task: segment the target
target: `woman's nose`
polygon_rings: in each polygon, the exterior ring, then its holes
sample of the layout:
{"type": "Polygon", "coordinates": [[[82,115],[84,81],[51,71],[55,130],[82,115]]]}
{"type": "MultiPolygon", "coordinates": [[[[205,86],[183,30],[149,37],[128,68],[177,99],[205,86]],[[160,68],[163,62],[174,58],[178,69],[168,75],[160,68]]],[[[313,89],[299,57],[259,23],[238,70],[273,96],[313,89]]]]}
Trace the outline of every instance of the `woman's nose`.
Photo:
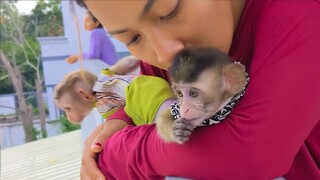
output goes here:
{"type": "Polygon", "coordinates": [[[173,60],[174,55],[182,49],[184,48],[184,46],[180,41],[172,40],[163,40],[159,42],[158,46],[156,46],[155,51],[158,61],[158,62],[163,63],[171,63],[173,60]]]}
{"type": "Polygon", "coordinates": [[[155,54],[158,62],[167,64],[168,63],[172,64],[171,63],[175,54],[179,51],[184,48],[184,46],[183,42],[174,38],[165,36],[161,33],[155,33],[151,39],[151,47],[152,47],[155,54]]]}

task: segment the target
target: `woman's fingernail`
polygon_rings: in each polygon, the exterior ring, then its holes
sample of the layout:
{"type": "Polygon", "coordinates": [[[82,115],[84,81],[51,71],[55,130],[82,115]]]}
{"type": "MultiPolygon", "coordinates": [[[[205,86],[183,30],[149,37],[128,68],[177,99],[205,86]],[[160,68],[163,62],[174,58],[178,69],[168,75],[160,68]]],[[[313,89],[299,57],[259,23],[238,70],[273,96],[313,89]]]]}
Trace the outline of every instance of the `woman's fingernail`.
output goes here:
{"type": "Polygon", "coordinates": [[[102,147],[103,146],[99,143],[95,143],[96,146],[102,147]]]}

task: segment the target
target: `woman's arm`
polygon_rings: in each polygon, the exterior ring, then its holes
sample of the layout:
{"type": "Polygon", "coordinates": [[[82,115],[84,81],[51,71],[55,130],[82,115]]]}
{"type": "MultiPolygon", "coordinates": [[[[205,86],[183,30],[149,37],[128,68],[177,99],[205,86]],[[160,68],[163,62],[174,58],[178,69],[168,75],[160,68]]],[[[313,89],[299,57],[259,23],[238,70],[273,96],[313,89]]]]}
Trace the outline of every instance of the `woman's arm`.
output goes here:
{"type": "Polygon", "coordinates": [[[97,154],[95,154],[99,152],[102,150],[102,146],[109,137],[110,137],[116,132],[122,129],[129,124],[126,122],[122,120],[114,119],[113,120],[107,121],[98,126],[90,135],[85,141],[82,162],[81,171],[81,175],[82,179],[92,178],[93,179],[97,179],[101,178],[104,179],[104,177],[100,170],[99,170],[96,162],[97,154]]]}
{"type": "Polygon", "coordinates": [[[105,32],[98,29],[97,30],[93,30],[91,33],[90,39],[89,52],[87,53],[83,53],[83,59],[101,59],[101,58],[103,47],[104,38],[108,38],[105,36],[107,35],[102,32],[105,32]]]}
{"type": "Polygon", "coordinates": [[[83,153],[82,158],[82,162],[80,174],[81,179],[98,179],[105,180],[105,178],[101,171],[100,171],[96,162],[97,155],[95,152],[91,151],[91,146],[93,141],[98,135],[101,131],[103,126],[103,124],[100,124],[100,125],[96,127],[94,131],[90,134],[88,138],[85,140],[83,153]]]}
{"type": "Polygon", "coordinates": [[[135,57],[131,55],[129,56],[127,56],[120,59],[117,63],[110,67],[110,70],[115,73],[119,75],[124,75],[134,71],[138,69],[139,67],[139,60],[135,57]]]}
{"type": "MultiPolygon", "coordinates": [[[[91,34],[90,39],[89,52],[87,53],[83,53],[83,59],[101,59],[103,44],[103,39],[106,38],[104,34],[103,33],[96,30],[93,30],[91,34]]],[[[66,62],[70,64],[72,64],[78,61],[79,59],[79,55],[72,55],[67,58],[66,57],[66,62]]]]}
{"type": "MultiPolygon", "coordinates": [[[[270,179],[282,176],[288,172],[299,150],[312,131],[320,131],[319,126],[316,127],[320,117],[320,70],[320,45],[320,24],[316,22],[320,19],[320,4],[315,1],[277,1],[270,5],[260,20],[255,33],[254,52],[250,67],[250,82],[246,94],[225,121],[215,126],[196,128],[189,141],[185,145],[165,144],[158,136],[154,125],[135,127],[128,127],[116,134],[106,143],[99,159],[99,165],[106,176],[121,179],[133,178],[140,179],[159,179],[163,176],[169,175],[199,179],[270,179]]],[[[304,159],[304,163],[309,163],[315,166],[320,162],[312,162],[312,158],[304,159]]],[[[313,145],[308,148],[316,148],[319,146],[313,145]]],[[[312,149],[316,151],[320,149],[312,149]]]]}
{"type": "Polygon", "coordinates": [[[91,150],[94,152],[99,153],[102,149],[102,147],[106,140],[110,137],[116,132],[122,129],[129,124],[126,122],[122,120],[114,119],[113,120],[107,121],[103,123],[102,129],[98,135],[95,138],[91,144],[91,150]]]}
{"type": "Polygon", "coordinates": [[[131,119],[125,112],[123,108],[113,114],[102,124],[95,128],[95,129],[85,141],[85,144],[83,153],[82,158],[81,175],[82,179],[97,179],[103,177],[101,180],[104,180],[104,177],[97,165],[96,160],[97,156],[99,155],[96,153],[101,151],[101,150],[104,146],[106,140],[115,132],[121,129],[129,124],[132,125],[133,123],[131,119]],[[113,126],[116,125],[116,126],[115,130],[114,127],[110,129],[108,127],[110,123],[112,127],[113,126]],[[101,145],[101,146],[97,144],[98,143],[102,144],[101,145]]]}

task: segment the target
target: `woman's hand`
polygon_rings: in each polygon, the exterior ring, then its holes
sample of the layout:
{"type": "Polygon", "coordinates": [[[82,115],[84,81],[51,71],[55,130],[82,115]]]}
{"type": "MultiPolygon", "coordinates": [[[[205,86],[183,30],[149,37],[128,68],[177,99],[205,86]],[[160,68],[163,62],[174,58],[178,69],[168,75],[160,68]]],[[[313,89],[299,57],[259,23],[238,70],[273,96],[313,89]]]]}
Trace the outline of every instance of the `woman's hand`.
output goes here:
{"type": "Polygon", "coordinates": [[[126,126],[128,125],[125,121],[119,120],[113,119],[115,120],[109,120],[103,123],[102,125],[102,129],[99,133],[95,138],[91,144],[91,151],[98,153],[101,152],[102,149],[104,144],[109,137],[110,137],[116,132],[122,129],[126,126]]]}
{"type": "Polygon", "coordinates": [[[95,128],[95,129],[85,141],[84,146],[83,154],[82,159],[82,163],[80,172],[80,176],[82,180],[89,180],[94,179],[94,180],[98,179],[101,180],[105,180],[105,178],[103,174],[99,169],[96,162],[97,154],[90,149],[93,141],[97,136],[98,134],[102,132],[102,127],[104,123],[95,128]]]}
{"type": "Polygon", "coordinates": [[[97,127],[96,127],[92,134],[86,139],[83,153],[81,169],[80,173],[81,177],[81,179],[87,180],[88,179],[94,179],[105,180],[105,178],[103,174],[99,169],[97,165],[96,158],[97,160],[97,153],[101,151],[107,139],[111,136],[116,132],[124,128],[128,124],[124,121],[120,120],[108,120],[110,121],[106,121],[97,127]]]}
{"type": "Polygon", "coordinates": [[[66,61],[68,64],[72,64],[78,61],[79,57],[78,55],[73,55],[69,56],[66,60],[66,61]]]}
{"type": "Polygon", "coordinates": [[[115,73],[119,75],[123,75],[134,72],[138,69],[140,64],[138,59],[135,57],[131,55],[129,56],[127,56],[120,59],[117,63],[110,67],[110,70],[115,73]]]}

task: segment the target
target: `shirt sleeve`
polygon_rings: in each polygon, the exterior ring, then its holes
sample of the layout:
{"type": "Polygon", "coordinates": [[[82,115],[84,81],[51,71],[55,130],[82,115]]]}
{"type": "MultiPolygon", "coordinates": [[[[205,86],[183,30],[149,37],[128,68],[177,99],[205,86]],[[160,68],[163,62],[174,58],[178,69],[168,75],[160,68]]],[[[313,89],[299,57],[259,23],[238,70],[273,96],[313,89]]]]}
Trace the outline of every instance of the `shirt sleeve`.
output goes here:
{"type": "Polygon", "coordinates": [[[270,5],[261,18],[255,32],[254,53],[251,63],[249,73],[251,78],[245,95],[225,121],[215,126],[205,127],[199,127],[195,129],[189,141],[183,145],[173,144],[166,144],[158,137],[155,125],[148,125],[136,127],[127,127],[110,138],[99,157],[99,165],[107,177],[111,177],[127,179],[161,179],[161,176],[176,176],[197,179],[272,179],[283,175],[288,172],[297,153],[310,133],[316,126],[320,118],[320,70],[320,32],[320,4],[315,1],[279,1],[270,5]]]}
{"type": "Polygon", "coordinates": [[[95,30],[94,29],[91,33],[90,39],[89,52],[87,53],[83,53],[83,58],[86,59],[101,59],[102,52],[104,39],[106,35],[101,31],[95,30]]]}
{"type": "Polygon", "coordinates": [[[121,120],[125,121],[128,125],[134,125],[132,120],[127,114],[124,110],[124,108],[119,109],[117,112],[116,112],[109,116],[106,120],[121,120]]]}
{"type": "MultiPolygon", "coordinates": [[[[150,75],[154,76],[163,77],[167,80],[167,73],[166,73],[162,70],[160,70],[157,68],[144,62],[140,60],[139,59],[140,67],[140,75],[150,75]]],[[[121,109],[115,113],[111,115],[107,118],[107,120],[111,120],[118,119],[123,120],[129,124],[130,125],[134,125],[132,118],[128,116],[123,107],[123,109],[121,109]]]]}
{"type": "Polygon", "coordinates": [[[156,67],[140,60],[140,75],[149,75],[163,78],[164,79],[167,81],[169,81],[169,77],[167,71],[164,70],[156,67]]]}

